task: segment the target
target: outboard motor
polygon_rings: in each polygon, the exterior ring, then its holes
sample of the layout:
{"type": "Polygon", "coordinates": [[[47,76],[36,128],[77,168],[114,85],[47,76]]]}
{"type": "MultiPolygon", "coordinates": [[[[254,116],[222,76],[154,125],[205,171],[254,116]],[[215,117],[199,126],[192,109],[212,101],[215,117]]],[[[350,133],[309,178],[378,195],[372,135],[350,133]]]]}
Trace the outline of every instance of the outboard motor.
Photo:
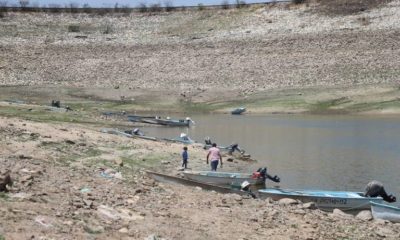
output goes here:
{"type": "MultiPolygon", "coordinates": [[[[267,172],[267,168],[265,167],[263,168],[259,168],[257,171],[258,174],[259,172],[259,176],[263,178],[264,180],[268,178],[269,179],[273,181],[278,183],[279,181],[280,183],[280,179],[276,174],[274,177],[270,176],[267,172]]],[[[254,177],[254,174],[253,175],[254,177]]]]}

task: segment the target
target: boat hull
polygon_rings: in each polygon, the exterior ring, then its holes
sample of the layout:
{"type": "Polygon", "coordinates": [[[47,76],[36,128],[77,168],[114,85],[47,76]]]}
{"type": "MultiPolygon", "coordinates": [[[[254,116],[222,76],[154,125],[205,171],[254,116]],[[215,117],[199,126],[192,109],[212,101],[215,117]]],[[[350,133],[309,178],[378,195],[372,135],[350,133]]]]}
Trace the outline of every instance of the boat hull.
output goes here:
{"type": "Polygon", "coordinates": [[[365,197],[360,193],[356,192],[334,191],[325,191],[303,190],[292,190],[278,189],[272,188],[274,189],[265,189],[259,190],[260,198],[265,198],[269,197],[274,200],[278,200],[284,198],[290,198],[298,200],[304,203],[310,202],[314,202],[319,209],[327,211],[331,211],[336,208],[345,211],[357,211],[361,210],[370,209],[371,206],[370,201],[382,202],[384,200],[381,198],[377,198],[365,197]]]}
{"type": "Polygon", "coordinates": [[[374,201],[375,202],[371,202],[371,210],[372,214],[375,219],[381,219],[386,220],[397,223],[400,223],[400,208],[389,205],[378,203],[374,201]]]}
{"type": "Polygon", "coordinates": [[[244,181],[248,181],[250,184],[257,185],[261,185],[265,183],[264,179],[260,178],[252,178],[251,174],[230,173],[224,172],[215,172],[207,171],[195,172],[191,172],[185,171],[184,174],[185,178],[192,180],[209,184],[219,185],[226,186],[240,186],[244,181]]]}

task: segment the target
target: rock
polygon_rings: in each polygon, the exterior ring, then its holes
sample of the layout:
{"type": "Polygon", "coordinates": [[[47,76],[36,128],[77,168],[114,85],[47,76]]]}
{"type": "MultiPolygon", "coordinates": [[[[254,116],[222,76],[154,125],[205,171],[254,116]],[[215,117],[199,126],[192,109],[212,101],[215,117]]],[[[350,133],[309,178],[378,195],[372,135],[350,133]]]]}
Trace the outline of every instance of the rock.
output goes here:
{"type": "Polygon", "coordinates": [[[375,219],[374,222],[374,224],[379,225],[387,225],[385,224],[389,223],[389,221],[381,219],[375,219]]]}
{"type": "Polygon", "coordinates": [[[293,199],[288,198],[284,198],[282,199],[281,199],[278,201],[279,205],[294,205],[299,203],[298,201],[293,199]]]}
{"type": "Polygon", "coordinates": [[[18,157],[20,158],[18,159],[32,159],[34,158],[30,156],[26,156],[22,154],[21,153],[18,157]]]}
{"type": "Polygon", "coordinates": [[[304,209],[317,209],[317,207],[315,203],[313,202],[310,202],[302,204],[301,208],[304,209]]]}
{"type": "Polygon", "coordinates": [[[93,205],[93,201],[88,200],[84,199],[83,200],[84,205],[89,207],[90,209],[93,205]]]}
{"type": "Polygon", "coordinates": [[[104,232],[104,227],[100,225],[85,224],[83,227],[86,232],[92,234],[98,234],[104,232]]]}
{"type": "Polygon", "coordinates": [[[130,231],[128,229],[124,227],[124,228],[119,229],[118,231],[121,233],[127,233],[130,231]]]}
{"type": "Polygon", "coordinates": [[[12,180],[9,172],[5,173],[0,175],[0,192],[8,192],[8,186],[12,186],[13,182],[12,180]]]}
{"type": "Polygon", "coordinates": [[[115,158],[117,159],[114,159],[115,164],[117,164],[117,165],[122,167],[123,165],[123,160],[119,158],[115,158]]]}
{"type": "Polygon", "coordinates": [[[394,236],[395,234],[393,230],[386,228],[379,228],[376,230],[376,234],[380,237],[385,238],[390,236],[394,236]]]}
{"type": "Polygon", "coordinates": [[[114,209],[110,207],[104,205],[100,205],[97,210],[98,216],[106,220],[124,220],[130,222],[128,221],[142,220],[145,218],[126,209],[114,209]]]}
{"type": "Polygon", "coordinates": [[[195,188],[197,191],[201,191],[202,189],[202,188],[197,186],[195,188]]]}
{"type": "Polygon", "coordinates": [[[353,215],[349,214],[346,213],[339,209],[334,209],[332,214],[331,215],[331,216],[341,218],[349,218],[347,219],[353,218],[353,215]]]}
{"type": "Polygon", "coordinates": [[[235,160],[232,158],[228,158],[227,161],[229,162],[233,162],[235,160]]]}
{"type": "Polygon", "coordinates": [[[170,161],[161,161],[162,164],[167,165],[171,163],[170,161]]]}
{"type": "Polygon", "coordinates": [[[145,240],[165,240],[165,239],[158,236],[154,234],[151,235],[144,239],[145,240]]]}
{"type": "Polygon", "coordinates": [[[356,218],[364,221],[369,221],[373,219],[373,217],[371,211],[367,210],[366,210],[359,212],[356,216],[356,218]]]}
{"type": "Polygon", "coordinates": [[[65,143],[73,145],[75,144],[75,142],[71,140],[65,140],[65,143]]]}

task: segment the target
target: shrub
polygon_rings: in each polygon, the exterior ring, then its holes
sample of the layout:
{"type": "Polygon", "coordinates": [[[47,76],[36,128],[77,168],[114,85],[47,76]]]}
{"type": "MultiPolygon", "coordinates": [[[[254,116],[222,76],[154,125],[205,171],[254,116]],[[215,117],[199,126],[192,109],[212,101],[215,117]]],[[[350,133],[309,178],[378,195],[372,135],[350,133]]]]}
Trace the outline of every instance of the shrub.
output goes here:
{"type": "Polygon", "coordinates": [[[103,34],[110,34],[114,32],[112,25],[108,24],[106,25],[105,26],[105,30],[104,28],[103,34]]]}
{"type": "Polygon", "coordinates": [[[247,6],[245,1],[236,0],[236,2],[235,7],[238,8],[243,8],[247,6]]]}
{"type": "Polygon", "coordinates": [[[302,4],[306,2],[306,0],[292,0],[292,3],[297,4],[302,4]]]}
{"type": "Polygon", "coordinates": [[[174,10],[174,7],[171,1],[167,1],[164,3],[165,9],[165,11],[169,12],[174,10]]]}
{"type": "Polygon", "coordinates": [[[69,25],[68,28],[68,32],[80,32],[80,26],[78,25],[69,25]]]}
{"type": "Polygon", "coordinates": [[[151,4],[149,7],[149,11],[152,12],[161,12],[162,10],[161,5],[159,4],[151,4]]]}
{"type": "Polygon", "coordinates": [[[201,11],[205,9],[205,6],[201,3],[200,2],[197,6],[199,11],[201,11]]]}
{"type": "Polygon", "coordinates": [[[392,0],[334,0],[336,1],[328,0],[318,0],[320,6],[316,10],[325,14],[330,15],[344,15],[355,14],[366,10],[371,9],[378,7],[383,4],[385,4],[391,1],[392,0]]]}
{"type": "Polygon", "coordinates": [[[144,3],[139,3],[138,7],[137,7],[139,12],[143,13],[148,11],[147,5],[144,3]]]}
{"type": "Polygon", "coordinates": [[[126,14],[124,15],[129,15],[132,11],[132,9],[127,5],[123,5],[119,10],[120,12],[126,14]]]}
{"type": "Polygon", "coordinates": [[[227,0],[223,0],[221,3],[221,8],[224,9],[229,9],[230,7],[229,2],[227,0]]]}
{"type": "Polygon", "coordinates": [[[93,10],[88,3],[84,3],[82,9],[83,7],[83,12],[85,13],[89,13],[88,14],[93,12],[93,10]]]}

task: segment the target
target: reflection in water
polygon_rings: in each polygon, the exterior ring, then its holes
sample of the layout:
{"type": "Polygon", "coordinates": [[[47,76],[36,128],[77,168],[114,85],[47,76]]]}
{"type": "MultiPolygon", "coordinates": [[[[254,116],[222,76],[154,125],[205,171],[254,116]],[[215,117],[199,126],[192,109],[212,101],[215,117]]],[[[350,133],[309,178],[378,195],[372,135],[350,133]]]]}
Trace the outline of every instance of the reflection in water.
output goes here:
{"type": "Polygon", "coordinates": [[[254,165],[249,166],[247,170],[252,171],[258,167],[267,166],[272,174],[278,174],[281,178],[281,187],[310,189],[339,190],[349,190],[362,191],[367,182],[373,179],[383,182],[388,191],[400,197],[400,147],[400,116],[387,117],[375,116],[321,116],[299,115],[236,116],[228,115],[203,115],[191,117],[196,121],[196,125],[189,129],[154,127],[143,128],[147,135],[166,137],[174,137],[184,132],[197,141],[203,143],[206,136],[210,136],[212,140],[221,145],[228,145],[235,141],[255,158],[259,161],[254,165]]]}

